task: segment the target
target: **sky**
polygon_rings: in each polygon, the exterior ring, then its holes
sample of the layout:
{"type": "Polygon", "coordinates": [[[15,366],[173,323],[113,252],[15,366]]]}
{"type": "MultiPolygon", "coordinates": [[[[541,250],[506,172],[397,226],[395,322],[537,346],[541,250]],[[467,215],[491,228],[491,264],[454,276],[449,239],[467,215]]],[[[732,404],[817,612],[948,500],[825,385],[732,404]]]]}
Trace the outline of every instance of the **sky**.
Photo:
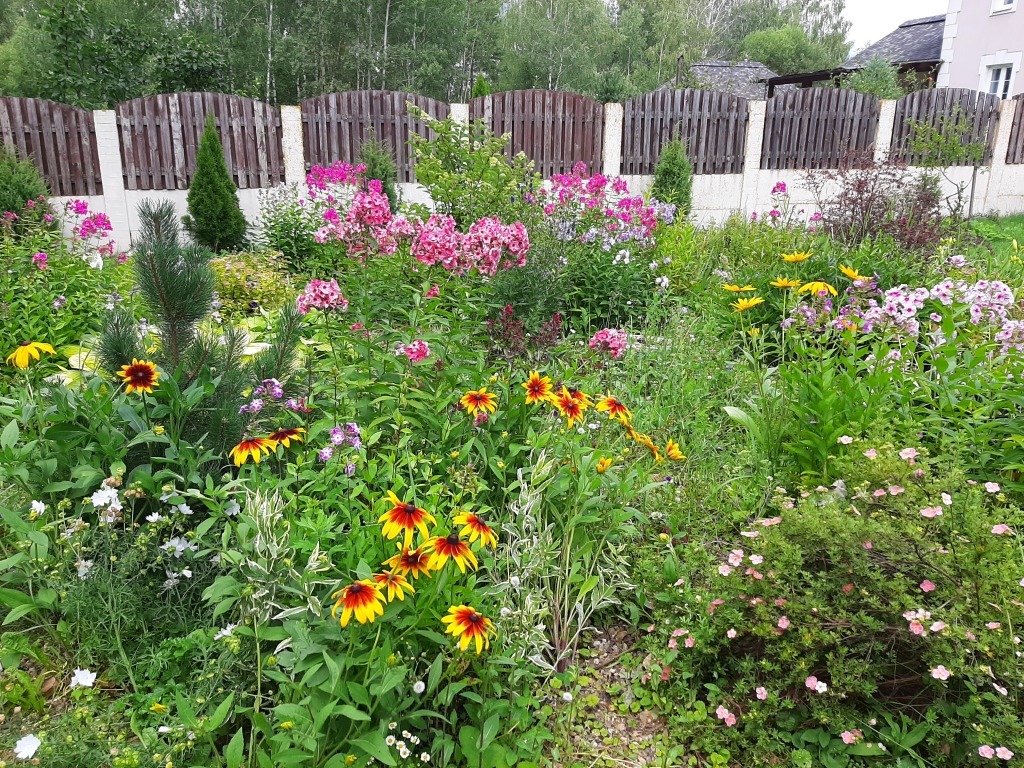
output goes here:
{"type": "Polygon", "coordinates": [[[852,52],[856,52],[887,35],[905,21],[917,18],[945,14],[948,6],[948,0],[846,0],[845,18],[851,22],[850,38],[854,43],[852,52]]]}

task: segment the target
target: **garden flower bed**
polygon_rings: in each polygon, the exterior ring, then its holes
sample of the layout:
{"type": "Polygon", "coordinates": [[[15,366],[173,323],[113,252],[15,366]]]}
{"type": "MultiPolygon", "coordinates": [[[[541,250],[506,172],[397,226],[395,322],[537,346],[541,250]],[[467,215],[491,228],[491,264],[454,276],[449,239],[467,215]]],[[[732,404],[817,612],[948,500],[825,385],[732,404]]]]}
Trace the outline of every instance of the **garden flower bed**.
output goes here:
{"type": "MultiPolygon", "coordinates": [[[[853,241],[834,216],[793,211],[781,184],[767,210],[697,229],[672,204],[628,194],[623,182],[576,169],[541,183],[522,159],[507,161],[496,140],[466,151],[460,176],[419,148],[438,211],[396,206],[361,166],[315,167],[301,188],[274,190],[246,253],[215,255],[187,243],[172,208],[153,203],[143,211],[148,237],[120,251],[101,213],[35,198],[0,224],[3,384],[0,400],[0,664],[0,763],[57,766],[503,766],[665,765],[923,766],[1014,765],[1024,753],[1022,635],[1024,588],[1021,497],[1024,317],[1019,219],[967,223],[929,218],[923,236],[904,220],[895,236],[883,206],[853,241]]],[[[441,143],[457,129],[437,123],[441,143]]]]}

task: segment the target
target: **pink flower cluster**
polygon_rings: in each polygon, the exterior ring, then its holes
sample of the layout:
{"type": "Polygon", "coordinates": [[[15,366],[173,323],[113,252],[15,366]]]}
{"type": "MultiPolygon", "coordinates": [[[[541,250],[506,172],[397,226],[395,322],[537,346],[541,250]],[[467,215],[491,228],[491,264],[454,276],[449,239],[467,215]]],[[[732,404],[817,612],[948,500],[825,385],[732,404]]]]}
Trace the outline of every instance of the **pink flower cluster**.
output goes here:
{"type": "Polygon", "coordinates": [[[983,745],[978,748],[979,756],[986,759],[990,759],[997,756],[999,759],[1009,761],[1014,757],[1014,753],[1009,749],[1003,746],[995,748],[989,745],[983,745]]]}
{"type": "Polygon", "coordinates": [[[589,342],[589,348],[596,351],[602,352],[606,352],[614,359],[620,359],[623,355],[626,349],[628,342],[628,334],[622,330],[611,328],[605,328],[595,333],[589,342]]]}
{"type": "Polygon", "coordinates": [[[399,347],[396,354],[407,357],[413,363],[417,363],[428,357],[431,353],[428,342],[421,340],[415,340],[409,344],[399,347]]]}
{"type": "Polygon", "coordinates": [[[315,200],[320,192],[328,192],[330,187],[344,185],[352,185],[361,184],[367,167],[363,164],[353,165],[339,161],[329,166],[312,166],[306,178],[306,183],[310,199],[315,200]]]}
{"type": "Polygon", "coordinates": [[[46,270],[48,265],[47,266],[48,257],[45,252],[38,252],[33,255],[32,260],[33,264],[40,270],[46,270]]]}
{"type": "Polygon", "coordinates": [[[520,221],[506,226],[498,218],[483,218],[472,225],[466,233],[457,232],[454,219],[449,216],[436,214],[416,227],[411,246],[411,254],[415,259],[428,266],[439,265],[451,272],[462,274],[477,270],[480,274],[492,276],[502,269],[525,266],[530,245],[527,229],[520,221]]]}
{"type": "Polygon", "coordinates": [[[346,311],[348,307],[348,301],[341,293],[340,288],[336,280],[324,281],[315,279],[309,282],[296,300],[296,307],[299,313],[303,315],[307,314],[313,309],[346,311]]]}
{"type": "Polygon", "coordinates": [[[403,217],[392,217],[387,196],[382,193],[381,185],[378,180],[370,180],[366,189],[356,192],[343,218],[333,206],[322,213],[325,224],[314,235],[314,239],[321,244],[335,239],[346,244],[349,255],[364,261],[367,256],[376,254],[391,255],[396,252],[401,241],[413,236],[415,229],[411,223],[403,217]]]}
{"type": "Polygon", "coordinates": [[[96,237],[104,237],[113,230],[109,217],[104,213],[98,212],[89,215],[79,224],[74,233],[81,239],[86,240],[96,237]]]}
{"type": "Polygon", "coordinates": [[[737,721],[735,714],[731,713],[725,706],[719,705],[716,710],[716,716],[723,721],[727,727],[731,727],[735,725],[737,721]]]}

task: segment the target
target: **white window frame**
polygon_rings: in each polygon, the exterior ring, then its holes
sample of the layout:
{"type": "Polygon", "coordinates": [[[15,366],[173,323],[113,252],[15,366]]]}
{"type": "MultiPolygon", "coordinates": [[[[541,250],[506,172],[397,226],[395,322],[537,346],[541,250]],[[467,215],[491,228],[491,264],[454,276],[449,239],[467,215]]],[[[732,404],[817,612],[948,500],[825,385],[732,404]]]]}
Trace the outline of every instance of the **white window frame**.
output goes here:
{"type": "Polygon", "coordinates": [[[1000,50],[995,53],[982,56],[979,69],[979,85],[978,90],[985,94],[990,93],[992,74],[992,68],[1012,67],[1007,93],[1007,98],[1012,98],[1015,94],[1015,84],[1020,73],[1024,52],[1020,51],[1009,52],[1005,50],[1000,50]]]}
{"type": "Polygon", "coordinates": [[[998,15],[1006,13],[1016,12],[1018,0],[1010,0],[1010,2],[1006,2],[1006,0],[991,0],[991,6],[990,15],[998,15]]]}

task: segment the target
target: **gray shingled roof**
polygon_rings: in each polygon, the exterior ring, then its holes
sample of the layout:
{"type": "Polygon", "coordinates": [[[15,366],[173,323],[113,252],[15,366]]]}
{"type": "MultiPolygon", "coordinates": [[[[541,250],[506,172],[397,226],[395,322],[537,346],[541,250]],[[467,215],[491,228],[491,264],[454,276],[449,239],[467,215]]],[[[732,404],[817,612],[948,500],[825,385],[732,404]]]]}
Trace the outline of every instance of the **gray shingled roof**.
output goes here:
{"type": "Polygon", "coordinates": [[[703,88],[720,91],[749,99],[766,99],[766,85],[764,81],[777,75],[761,62],[745,60],[736,62],[709,60],[692,64],[690,68],[693,75],[703,88]]]}
{"type": "Polygon", "coordinates": [[[941,60],[945,15],[938,15],[904,22],[893,32],[848,59],[843,65],[843,69],[858,69],[864,67],[874,58],[878,57],[897,65],[921,62],[937,62],[941,60]]]}

